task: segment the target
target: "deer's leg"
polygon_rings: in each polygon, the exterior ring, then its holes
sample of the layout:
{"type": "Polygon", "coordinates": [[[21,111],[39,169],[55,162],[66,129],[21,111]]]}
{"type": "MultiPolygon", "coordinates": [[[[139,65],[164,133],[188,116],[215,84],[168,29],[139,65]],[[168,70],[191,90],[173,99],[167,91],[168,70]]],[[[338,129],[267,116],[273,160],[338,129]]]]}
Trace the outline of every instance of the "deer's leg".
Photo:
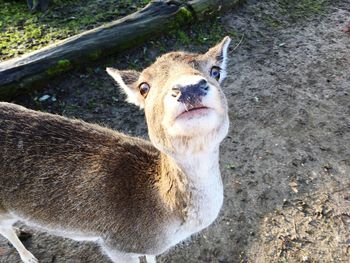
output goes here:
{"type": "Polygon", "coordinates": [[[156,256],[146,255],[146,259],[147,263],[156,263],[156,256]]]}
{"type": "Polygon", "coordinates": [[[117,251],[109,249],[110,248],[103,247],[104,250],[109,257],[113,263],[139,263],[139,259],[138,256],[127,254],[117,251]]]}
{"type": "Polygon", "coordinates": [[[6,215],[0,215],[0,234],[6,238],[15,248],[18,252],[21,258],[24,263],[38,263],[38,261],[24,246],[17,236],[15,231],[12,226],[12,224],[16,221],[10,217],[6,215]]]}

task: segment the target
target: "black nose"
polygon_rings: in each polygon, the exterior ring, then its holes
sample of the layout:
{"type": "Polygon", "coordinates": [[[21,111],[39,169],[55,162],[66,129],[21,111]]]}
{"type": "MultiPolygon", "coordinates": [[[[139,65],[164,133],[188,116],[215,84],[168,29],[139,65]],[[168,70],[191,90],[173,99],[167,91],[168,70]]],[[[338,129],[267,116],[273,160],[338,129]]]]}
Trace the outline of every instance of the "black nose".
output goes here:
{"type": "Polygon", "coordinates": [[[202,79],[196,84],[189,85],[183,86],[177,85],[172,88],[172,94],[174,97],[178,97],[178,101],[182,103],[186,103],[193,104],[199,103],[203,97],[207,95],[209,88],[208,84],[206,80],[202,79]]]}

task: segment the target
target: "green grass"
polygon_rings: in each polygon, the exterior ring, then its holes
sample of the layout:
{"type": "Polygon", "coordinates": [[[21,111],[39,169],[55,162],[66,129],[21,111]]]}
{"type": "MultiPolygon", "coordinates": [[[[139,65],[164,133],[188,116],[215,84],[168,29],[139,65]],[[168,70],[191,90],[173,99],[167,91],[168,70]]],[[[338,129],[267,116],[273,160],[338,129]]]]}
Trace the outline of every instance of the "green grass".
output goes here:
{"type": "MultiPolygon", "coordinates": [[[[286,0],[274,0],[269,13],[265,14],[261,17],[264,22],[270,27],[274,29],[281,28],[285,26],[290,26],[290,23],[299,23],[313,18],[324,13],[331,3],[330,0],[300,0],[296,1],[286,0]]],[[[259,10],[256,11],[259,12],[259,10]]]]}
{"type": "Polygon", "coordinates": [[[322,13],[325,9],[330,3],[330,1],[328,0],[301,0],[297,1],[283,0],[278,0],[278,4],[279,10],[282,14],[287,16],[289,20],[297,21],[300,19],[308,18],[313,15],[322,13]]]}
{"type": "Polygon", "coordinates": [[[102,1],[90,0],[57,0],[51,1],[48,12],[44,13],[31,13],[29,12],[25,1],[0,0],[0,61],[15,57],[28,52],[39,49],[45,46],[81,32],[98,26],[102,24],[122,17],[128,14],[136,11],[147,4],[151,0],[106,0],[102,1]]]}
{"type": "Polygon", "coordinates": [[[189,28],[175,30],[170,34],[176,36],[176,43],[175,48],[182,47],[200,46],[207,47],[212,46],[224,38],[223,37],[227,35],[236,40],[239,38],[236,31],[226,29],[220,21],[220,17],[217,18],[207,22],[203,22],[194,24],[189,28]]]}

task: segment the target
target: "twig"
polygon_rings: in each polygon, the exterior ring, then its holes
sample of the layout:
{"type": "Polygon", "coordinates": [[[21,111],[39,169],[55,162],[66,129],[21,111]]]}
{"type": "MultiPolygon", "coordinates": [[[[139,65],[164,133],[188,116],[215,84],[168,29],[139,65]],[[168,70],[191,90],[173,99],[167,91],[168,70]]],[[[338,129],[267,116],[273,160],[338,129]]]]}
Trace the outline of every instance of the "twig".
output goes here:
{"type": "Polygon", "coordinates": [[[232,50],[233,51],[237,49],[240,45],[242,42],[244,38],[244,34],[243,34],[239,42],[232,50]]]}

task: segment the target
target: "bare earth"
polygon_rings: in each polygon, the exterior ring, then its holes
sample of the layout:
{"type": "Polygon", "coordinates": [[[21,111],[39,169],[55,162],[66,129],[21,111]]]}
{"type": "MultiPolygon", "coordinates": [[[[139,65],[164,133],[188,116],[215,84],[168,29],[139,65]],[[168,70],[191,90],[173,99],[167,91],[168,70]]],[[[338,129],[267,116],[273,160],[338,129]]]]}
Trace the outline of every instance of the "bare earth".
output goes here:
{"type": "MultiPolygon", "coordinates": [[[[317,14],[304,18],[284,19],[277,6],[282,0],[270,1],[249,1],[241,7],[224,16],[221,21],[226,29],[235,31],[245,36],[241,46],[232,52],[228,77],[225,88],[230,107],[231,129],[221,148],[221,164],[225,190],[225,202],[219,218],[214,225],[195,237],[158,258],[162,262],[350,262],[350,33],[345,32],[350,20],[350,1],[336,1],[317,14]]],[[[45,94],[55,95],[57,101],[42,103],[42,109],[103,124],[133,135],[146,137],[146,128],[142,112],[122,101],[123,97],[103,69],[107,65],[126,68],[130,60],[139,65],[147,65],[148,61],[162,53],[150,44],[102,63],[91,71],[70,73],[63,81],[56,81],[36,95],[40,97],[45,94]]],[[[98,245],[76,242],[29,229],[19,224],[25,245],[42,263],[57,262],[77,263],[82,262],[110,263],[108,258],[100,253],[98,245]]],[[[5,240],[0,239],[0,262],[20,262],[17,253],[5,240]]],[[[38,107],[31,97],[24,96],[14,102],[34,108],[38,107]]],[[[203,51],[206,47],[192,47],[191,50],[203,51]]]]}

